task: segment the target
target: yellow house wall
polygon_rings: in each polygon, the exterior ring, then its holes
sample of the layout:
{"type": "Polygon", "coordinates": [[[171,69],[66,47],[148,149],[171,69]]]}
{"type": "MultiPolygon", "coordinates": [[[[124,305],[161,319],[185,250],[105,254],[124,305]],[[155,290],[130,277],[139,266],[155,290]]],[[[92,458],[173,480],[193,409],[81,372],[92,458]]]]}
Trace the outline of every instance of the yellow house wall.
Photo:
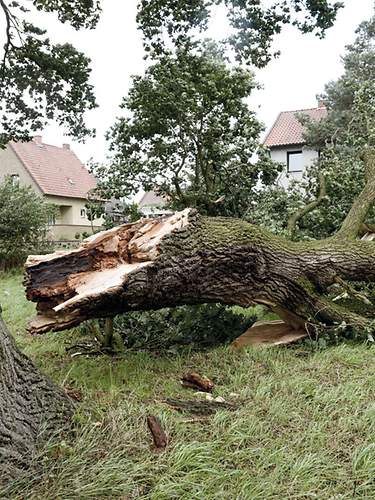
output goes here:
{"type": "MultiPolygon", "coordinates": [[[[86,200],[83,199],[45,195],[45,200],[60,207],[60,216],[56,216],[56,224],[50,228],[50,232],[55,239],[74,239],[75,234],[78,232],[91,232],[91,223],[87,217],[81,217],[81,210],[85,209],[86,200]]],[[[104,221],[101,217],[93,221],[94,228],[95,230],[100,229],[104,221]]]]}
{"type": "Polygon", "coordinates": [[[25,168],[13,150],[9,146],[4,150],[0,149],[0,182],[3,182],[6,176],[9,176],[15,174],[19,175],[20,183],[24,185],[28,185],[32,186],[34,190],[37,194],[41,195],[42,193],[39,187],[25,168]]]}
{"type": "MultiPolygon", "coordinates": [[[[73,239],[76,233],[91,232],[91,223],[86,216],[81,217],[81,210],[85,208],[86,199],[45,195],[44,198],[47,202],[55,204],[62,208],[59,214],[56,218],[56,224],[50,227],[50,239],[73,239]]],[[[4,150],[0,150],[0,182],[3,182],[6,176],[17,174],[22,185],[30,185],[37,194],[42,195],[41,190],[13,151],[9,146],[4,150]]],[[[103,218],[93,220],[94,230],[100,229],[103,223],[103,218]]]]}

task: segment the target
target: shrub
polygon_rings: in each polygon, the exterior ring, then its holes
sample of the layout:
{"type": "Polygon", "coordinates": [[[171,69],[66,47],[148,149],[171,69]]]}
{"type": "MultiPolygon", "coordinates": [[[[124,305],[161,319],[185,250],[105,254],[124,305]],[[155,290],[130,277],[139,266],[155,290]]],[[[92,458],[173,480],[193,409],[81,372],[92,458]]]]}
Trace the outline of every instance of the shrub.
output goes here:
{"type": "Polygon", "coordinates": [[[257,319],[255,315],[246,315],[224,306],[217,304],[203,304],[205,305],[184,306],[162,309],[157,311],[137,312],[127,313],[116,317],[114,323],[114,329],[121,337],[126,347],[144,349],[167,349],[174,345],[189,345],[207,347],[231,341],[246,331],[257,319]]]}
{"type": "Polygon", "coordinates": [[[0,186],[0,268],[4,269],[22,265],[29,253],[41,253],[50,249],[46,238],[48,227],[48,221],[55,215],[56,209],[53,205],[48,204],[29,187],[14,185],[10,179],[6,179],[0,186]]]}

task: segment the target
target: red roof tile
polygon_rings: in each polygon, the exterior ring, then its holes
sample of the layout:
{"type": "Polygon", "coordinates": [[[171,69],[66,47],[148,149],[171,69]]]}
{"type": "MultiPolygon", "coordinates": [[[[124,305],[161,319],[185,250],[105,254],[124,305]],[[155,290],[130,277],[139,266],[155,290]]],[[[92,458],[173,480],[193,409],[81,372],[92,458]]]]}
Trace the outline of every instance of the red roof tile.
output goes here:
{"type": "Polygon", "coordinates": [[[322,106],[317,108],[281,112],[278,116],[274,124],[266,136],[264,141],[264,145],[271,147],[296,144],[304,144],[303,134],[304,128],[298,120],[296,114],[306,114],[313,120],[318,121],[327,115],[327,109],[322,106]]]}
{"type": "Polygon", "coordinates": [[[43,193],[47,195],[52,195],[65,197],[86,198],[88,191],[96,187],[96,180],[88,171],[72,150],[67,145],[61,148],[54,146],[45,144],[41,142],[41,138],[37,137],[33,141],[25,142],[10,143],[11,148],[23,164],[43,193]]]}

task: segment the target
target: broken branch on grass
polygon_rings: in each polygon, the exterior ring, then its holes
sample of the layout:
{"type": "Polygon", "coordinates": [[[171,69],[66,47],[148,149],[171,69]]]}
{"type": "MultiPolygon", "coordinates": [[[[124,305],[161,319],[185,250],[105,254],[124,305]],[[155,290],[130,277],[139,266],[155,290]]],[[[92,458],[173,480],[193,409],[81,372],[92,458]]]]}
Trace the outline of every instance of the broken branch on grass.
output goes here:
{"type": "Polygon", "coordinates": [[[170,398],[167,398],[160,401],[179,411],[192,413],[198,415],[210,415],[214,413],[218,410],[223,409],[233,411],[237,409],[238,405],[232,403],[212,401],[204,401],[186,400],[170,398]]]}
{"type": "Polygon", "coordinates": [[[156,449],[165,449],[168,443],[168,439],[166,434],[161,425],[160,418],[150,415],[147,418],[147,424],[150,431],[152,435],[154,443],[156,449]]]}
{"type": "Polygon", "coordinates": [[[214,388],[214,384],[208,377],[202,376],[196,372],[191,371],[182,376],[181,385],[185,387],[191,388],[205,392],[212,392],[213,388],[214,388]]]}

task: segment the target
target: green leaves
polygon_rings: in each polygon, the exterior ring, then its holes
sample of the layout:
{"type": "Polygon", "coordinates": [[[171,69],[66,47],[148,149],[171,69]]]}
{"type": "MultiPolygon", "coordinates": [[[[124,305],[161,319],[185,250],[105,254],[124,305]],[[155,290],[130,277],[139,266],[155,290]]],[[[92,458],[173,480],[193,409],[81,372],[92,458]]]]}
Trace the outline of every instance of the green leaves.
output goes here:
{"type": "Polygon", "coordinates": [[[22,264],[28,253],[33,252],[37,253],[42,251],[46,243],[45,240],[48,227],[48,223],[54,216],[56,212],[56,208],[52,205],[45,203],[42,198],[35,193],[31,187],[15,186],[10,179],[0,184],[0,259],[1,267],[9,267],[22,264]]]}
{"type": "MultiPolygon", "coordinates": [[[[4,15],[7,23],[6,42],[0,70],[0,148],[11,140],[27,140],[33,132],[42,129],[49,120],[54,120],[67,129],[68,133],[80,140],[94,132],[84,125],[84,115],[87,110],[93,109],[96,105],[92,86],[89,82],[90,72],[90,60],[68,43],[61,45],[51,43],[45,30],[40,26],[30,23],[25,17],[28,13],[29,2],[23,1],[6,3],[5,0],[0,0],[0,10],[4,15]]],[[[34,5],[40,10],[57,13],[61,22],[69,22],[74,28],[95,27],[100,10],[99,3],[88,0],[81,0],[77,2],[69,2],[65,0],[34,0],[34,5]]]]}
{"type": "Polygon", "coordinates": [[[96,175],[106,180],[105,184],[113,196],[124,196],[135,192],[140,188],[147,190],[153,189],[164,194],[175,209],[187,206],[197,207],[201,212],[213,215],[222,214],[239,216],[249,208],[253,190],[260,179],[267,184],[274,180],[277,170],[260,148],[261,158],[257,163],[251,159],[259,147],[259,136],[262,126],[246,103],[246,99],[256,86],[252,73],[240,68],[229,68],[226,64],[221,50],[214,44],[207,42],[202,48],[188,51],[180,49],[175,56],[169,55],[161,57],[160,61],[148,68],[144,77],[135,77],[132,86],[122,105],[126,117],[118,119],[109,134],[112,153],[111,165],[96,170],[96,175]]]}
{"type": "Polygon", "coordinates": [[[171,42],[178,47],[191,47],[196,39],[197,34],[205,30],[212,19],[215,5],[224,5],[227,9],[229,22],[234,31],[233,35],[223,42],[235,49],[237,60],[261,67],[265,66],[278,52],[272,52],[272,43],[275,35],[279,34],[285,25],[291,24],[297,27],[302,33],[315,32],[317,36],[323,37],[326,30],[333,25],[338,11],[343,6],[343,2],[331,2],[327,0],[282,0],[270,2],[263,2],[256,0],[141,0],[138,9],[137,21],[144,35],[145,46],[147,51],[153,51],[159,55],[164,52],[171,42]]]}

